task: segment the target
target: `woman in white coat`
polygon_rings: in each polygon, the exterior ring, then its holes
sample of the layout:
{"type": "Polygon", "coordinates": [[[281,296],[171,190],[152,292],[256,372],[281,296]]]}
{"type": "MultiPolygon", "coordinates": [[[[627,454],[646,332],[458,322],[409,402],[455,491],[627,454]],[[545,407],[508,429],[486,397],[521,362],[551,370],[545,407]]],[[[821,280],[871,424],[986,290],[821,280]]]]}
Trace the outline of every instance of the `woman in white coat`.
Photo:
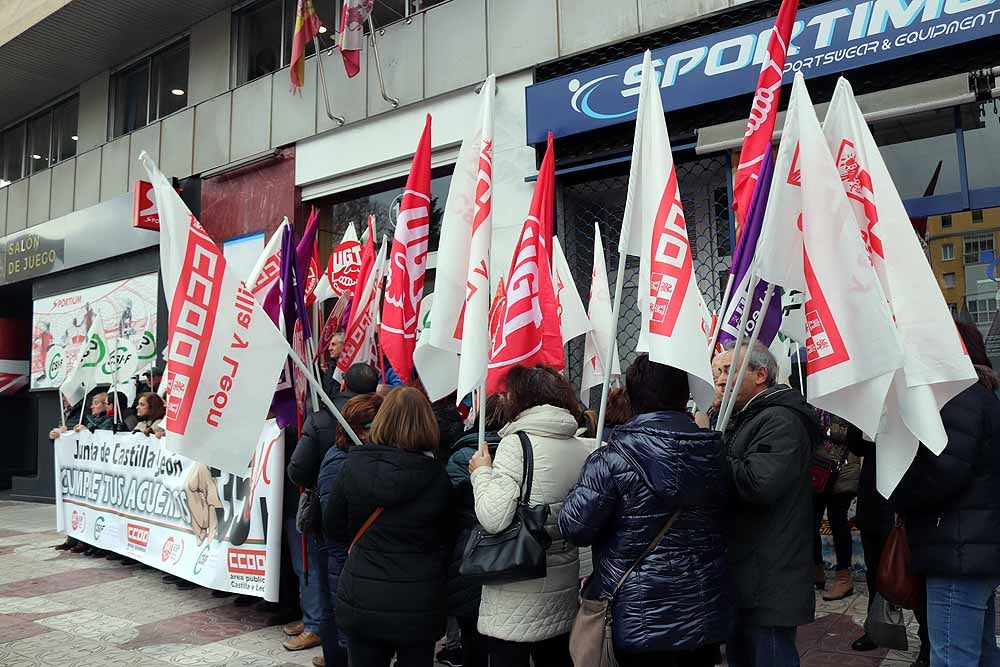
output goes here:
{"type": "Polygon", "coordinates": [[[547,576],[543,578],[505,584],[483,586],[477,629],[487,638],[491,663],[508,667],[528,667],[530,662],[547,667],[572,667],[569,651],[569,635],[578,607],[580,560],[578,549],[563,539],[556,525],[556,519],[569,492],[578,479],[585,460],[594,448],[594,440],[578,437],[580,410],[574,389],[560,373],[543,366],[532,368],[516,367],[509,372],[506,381],[506,396],[512,421],[499,432],[502,438],[493,461],[483,448],[469,461],[477,517],[483,528],[491,533],[499,533],[511,524],[519,497],[523,475],[523,457],[518,432],[525,432],[531,441],[534,459],[533,482],[529,499],[531,505],[548,505],[550,509],[546,527],[553,540],[547,554],[547,576]]]}

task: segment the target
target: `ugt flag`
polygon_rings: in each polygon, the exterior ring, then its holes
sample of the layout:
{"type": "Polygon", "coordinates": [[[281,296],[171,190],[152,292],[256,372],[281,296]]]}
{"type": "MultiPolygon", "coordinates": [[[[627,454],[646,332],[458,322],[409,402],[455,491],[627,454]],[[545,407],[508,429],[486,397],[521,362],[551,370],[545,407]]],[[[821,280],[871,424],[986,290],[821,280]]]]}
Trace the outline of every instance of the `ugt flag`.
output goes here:
{"type": "Polygon", "coordinates": [[[409,383],[412,377],[413,353],[416,344],[418,317],[423,296],[429,240],[431,201],[430,193],[431,117],[428,113],[414,157],[397,217],[395,233],[390,253],[390,264],[386,281],[380,331],[380,341],[384,354],[403,383],[409,383]]]}
{"type": "Polygon", "coordinates": [[[227,266],[226,258],[144,151],[140,156],[153,185],[160,211],[161,227],[160,258],[163,287],[169,311],[167,369],[163,381],[166,385],[166,449],[234,474],[243,475],[253,454],[269,408],[276,380],[290,348],[241,278],[227,266]]]}
{"type": "Polygon", "coordinates": [[[530,208],[513,255],[507,278],[505,300],[498,315],[498,328],[491,342],[487,380],[487,393],[502,391],[507,373],[515,366],[528,366],[544,364],[558,370],[564,367],[564,354],[558,312],[549,263],[547,244],[552,240],[544,238],[543,220],[545,207],[553,207],[554,179],[554,157],[553,140],[550,132],[546,152],[541,165],[530,208]]]}
{"type": "Polygon", "coordinates": [[[695,277],[691,249],[656,76],[648,50],[644,55],[638,112],[628,189],[619,252],[640,256],[638,301],[642,317],[638,346],[639,352],[648,351],[650,360],[686,371],[693,397],[703,410],[708,408],[714,396],[714,383],[707,349],[710,318],[695,277]]]}
{"type": "Polygon", "coordinates": [[[805,295],[807,393],[810,404],[847,419],[871,437],[877,432],[886,397],[895,372],[902,364],[902,351],[889,308],[858,229],[835,164],[819,124],[801,73],[796,73],[753,271],[764,280],[787,289],[802,291],[805,295]]]}
{"type": "Polygon", "coordinates": [[[977,375],[963,347],[950,313],[875,141],[856,102],[850,84],[843,78],[838,82],[824,125],[824,132],[835,161],[861,237],[889,304],[904,353],[902,368],[896,371],[888,396],[884,419],[878,434],[877,485],[883,496],[889,496],[909,467],[921,442],[937,455],[945,449],[948,439],[940,418],[940,409],[955,395],[976,381],[977,375]]]}

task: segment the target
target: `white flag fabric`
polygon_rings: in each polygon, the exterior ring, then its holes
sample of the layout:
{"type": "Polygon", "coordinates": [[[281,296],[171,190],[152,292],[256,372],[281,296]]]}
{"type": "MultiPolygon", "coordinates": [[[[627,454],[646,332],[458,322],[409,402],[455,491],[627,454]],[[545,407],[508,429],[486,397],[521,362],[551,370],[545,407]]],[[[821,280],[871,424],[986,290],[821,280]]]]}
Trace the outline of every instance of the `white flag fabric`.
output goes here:
{"type": "Polygon", "coordinates": [[[99,368],[99,376],[98,383],[123,383],[138,373],[138,358],[135,346],[128,338],[119,338],[113,345],[109,345],[107,359],[99,368]]]}
{"type": "MultiPolygon", "coordinates": [[[[85,398],[88,392],[97,384],[101,368],[108,358],[108,344],[105,337],[103,323],[99,315],[95,315],[85,341],[77,358],[76,363],[60,387],[60,392],[70,404],[74,405],[85,398]]],[[[83,406],[84,411],[89,406],[83,406]]]]}
{"type": "Polygon", "coordinates": [[[480,89],[480,112],[463,140],[453,174],[442,222],[434,289],[434,305],[429,329],[418,343],[418,347],[432,346],[437,349],[414,351],[414,363],[431,400],[437,400],[458,389],[457,400],[461,401],[470,391],[485,382],[490,343],[488,316],[491,303],[489,270],[492,227],[492,177],[495,77],[491,74],[480,89]],[[460,359],[446,359],[446,353],[461,355],[460,359]]]}
{"type": "Polygon", "coordinates": [[[884,294],[873,269],[803,79],[799,72],[794,82],[754,269],[761,278],[788,289],[799,289],[805,293],[807,394],[810,404],[848,420],[870,436],[877,432],[885,401],[895,371],[902,366],[902,350],[884,294]]]}
{"type": "Polygon", "coordinates": [[[345,335],[347,340],[338,365],[333,374],[335,381],[342,383],[349,367],[359,363],[377,366],[377,349],[375,339],[375,334],[378,327],[378,318],[382,285],[387,263],[388,238],[384,236],[376,253],[373,267],[360,291],[358,304],[360,316],[356,327],[348,329],[345,335]]]}
{"type": "Polygon", "coordinates": [[[265,246],[245,282],[255,299],[262,304],[274,284],[278,281],[281,271],[281,240],[285,228],[291,224],[285,216],[265,246]]]}
{"type": "MultiPolygon", "coordinates": [[[[614,335],[614,329],[612,320],[613,310],[603,245],[599,225],[595,222],[594,260],[589,301],[588,315],[592,330],[587,332],[581,386],[581,397],[584,402],[588,402],[590,389],[603,383],[605,365],[604,360],[614,335]]],[[[611,376],[615,378],[621,375],[619,355],[616,344],[615,348],[611,376]]]]}
{"type": "Polygon", "coordinates": [[[568,265],[560,244],[558,238],[553,237],[552,241],[553,245],[552,281],[559,312],[561,337],[564,346],[573,339],[590,331],[591,325],[568,265]]]}
{"type": "Polygon", "coordinates": [[[701,410],[708,410],[714,396],[714,383],[707,349],[711,318],[697,283],[677,178],[656,75],[648,51],[644,54],[637,122],[634,140],[631,169],[619,250],[640,257],[638,304],[643,316],[637,350],[648,351],[650,360],[687,371],[692,394],[701,410]]]}
{"type": "Polygon", "coordinates": [[[163,286],[169,313],[168,337],[169,360],[163,381],[166,385],[166,449],[233,474],[243,475],[253,455],[272,400],[272,391],[289,351],[288,344],[242,280],[228,267],[224,256],[146,153],[139,155],[153,185],[160,212],[161,227],[160,258],[163,286]]]}
{"type": "Polygon", "coordinates": [[[889,303],[904,352],[903,367],[896,372],[887,402],[885,419],[878,433],[877,485],[881,493],[888,498],[906,472],[922,443],[938,455],[947,445],[947,437],[938,411],[954,396],[977,381],[977,375],[963,347],[948,308],[879,150],[847,81],[840,78],[824,124],[824,132],[873,266],[889,303]]]}

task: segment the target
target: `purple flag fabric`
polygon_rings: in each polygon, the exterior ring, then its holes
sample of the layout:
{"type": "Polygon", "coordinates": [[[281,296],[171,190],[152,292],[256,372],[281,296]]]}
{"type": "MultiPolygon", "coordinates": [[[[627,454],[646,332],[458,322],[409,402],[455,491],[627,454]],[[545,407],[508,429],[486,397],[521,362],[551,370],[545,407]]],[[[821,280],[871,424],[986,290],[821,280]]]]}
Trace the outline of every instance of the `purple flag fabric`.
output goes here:
{"type": "MultiPolygon", "coordinates": [[[[291,341],[297,312],[295,292],[295,252],[293,230],[289,225],[283,232],[281,256],[282,260],[281,271],[278,282],[272,287],[265,300],[264,308],[283,332],[287,340],[291,341]]],[[[280,429],[291,425],[297,425],[297,412],[291,363],[286,361],[272,403],[272,411],[280,429]]]]}
{"type": "Polygon", "coordinates": [[[303,235],[298,243],[295,252],[295,266],[296,303],[304,337],[308,342],[312,337],[312,326],[308,311],[305,305],[305,297],[306,281],[315,246],[319,223],[319,216],[317,210],[313,207],[303,235]]]}
{"type": "MultiPolygon", "coordinates": [[[[720,345],[736,339],[746,300],[746,294],[751,277],[749,270],[752,264],[761,231],[774,169],[774,159],[772,146],[767,147],[743,230],[735,251],[731,271],[733,278],[732,293],[719,334],[720,345]]],[[[765,346],[769,346],[778,332],[782,320],[780,289],[776,289],[766,313],[760,314],[760,310],[768,283],[759,281],[752,297],[752,308],[744,336],[749,336],[755,326],[762,326],[757,340],[765,346]]]]}

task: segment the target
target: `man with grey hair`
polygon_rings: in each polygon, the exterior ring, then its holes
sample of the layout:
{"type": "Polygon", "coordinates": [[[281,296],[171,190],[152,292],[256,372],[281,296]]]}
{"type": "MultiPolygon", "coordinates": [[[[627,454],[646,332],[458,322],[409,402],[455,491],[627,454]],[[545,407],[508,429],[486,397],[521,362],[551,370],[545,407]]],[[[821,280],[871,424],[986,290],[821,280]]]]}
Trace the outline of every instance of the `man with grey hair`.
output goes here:
{"type": "Polygon", "coordinates": [[[730,667],[784,667],[800,665],[795,640],[797,626],[813,622],[815,610],[812,550],[813,516],[811,474],[812,454],[822,432],[817,414],[798,391],[776,383],[777,362],[768,349],[757,342],[748,352],[744,346],[734,361],[732,344],[713,361],[716,388],[724,387],[730,372],[737,373],[744,354],[749,354],[748,368],[741,384],[733,387],[734,411],[723,437],[726,444],[726,464],[736,504],[728,514],[727,548],[738,591],[738,618],[726,650],[730,667]]]}

